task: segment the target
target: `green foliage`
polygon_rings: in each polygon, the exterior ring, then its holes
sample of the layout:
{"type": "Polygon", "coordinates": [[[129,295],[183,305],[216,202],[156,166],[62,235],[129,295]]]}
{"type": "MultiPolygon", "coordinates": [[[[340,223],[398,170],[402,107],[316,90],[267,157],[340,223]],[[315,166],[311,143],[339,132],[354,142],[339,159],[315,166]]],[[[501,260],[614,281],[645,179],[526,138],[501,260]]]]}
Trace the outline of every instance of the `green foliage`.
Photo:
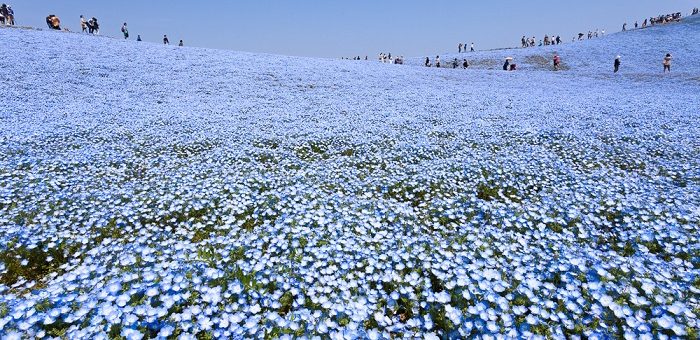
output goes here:
{"type": "Polygon", "coordinates": [[[286,292],[280,297],[279,301],[281,305],[279,309],[279,313],[281,316],[285,316],[286,314],[290,312],[293,306],[294,298],[291,292],[286,292]]]}
{"type": "Polygon", "coordinates": [[[0,283],[9,286],[13,285],[21,278],[31,281],[40,281],[46,276],[51,273],[60,272],[60,266],[68,262],[71,254],[78,249],[78,245],[68,245],[65,243],[59,244],[52,248],[48,248],[45,243],[39,243],[35,247],[30,249],[27,245],[18,244],[14,241],[10,241],[6,248],[0,251],[0,262],[4,263],[6,269],[6,273],[0,276],[0,283]],[[26,265],[21,265],[24,260],[28,261],[26,265]],[[51,257],[51,261],[47,260],[51,257]]]}

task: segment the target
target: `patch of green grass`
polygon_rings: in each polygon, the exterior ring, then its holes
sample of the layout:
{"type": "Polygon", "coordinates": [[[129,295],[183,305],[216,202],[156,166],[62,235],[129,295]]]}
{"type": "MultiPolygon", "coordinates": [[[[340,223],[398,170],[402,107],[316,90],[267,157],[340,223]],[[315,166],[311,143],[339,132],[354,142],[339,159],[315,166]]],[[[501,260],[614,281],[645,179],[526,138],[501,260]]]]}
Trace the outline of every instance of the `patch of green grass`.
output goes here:
{"type": "Polygon", "coordinates": [[[49,274],[55,272],[61,272],[60,267],[69,261],[71,255],[78,249],[79,245],[68,245],[64,243],[58,245],[53,248],[47,248],[45,243],[40,243],[30,249],[27,245],[18,244],[16,240],[8,243],[5,249],[0,250],[0,262],[5,263],[6,272],[0,276],[0,283],[10,286],[14,284],[22,278],[31,281],[40,281],[49,274]],[[21,264],[26,260],[26,265],[21,264]],[[47,261],[50,257],[52,261],[47,261]]]}

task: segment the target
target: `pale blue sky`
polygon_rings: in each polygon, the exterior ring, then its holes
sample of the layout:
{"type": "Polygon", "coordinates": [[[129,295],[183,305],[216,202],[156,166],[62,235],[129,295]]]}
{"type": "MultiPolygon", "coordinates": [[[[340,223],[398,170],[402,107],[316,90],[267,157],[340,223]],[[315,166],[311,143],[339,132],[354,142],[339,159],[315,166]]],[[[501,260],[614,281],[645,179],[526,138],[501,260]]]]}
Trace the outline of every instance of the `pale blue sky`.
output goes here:
{"type": "Polygon", "coordinates": [[[15,9],[18,24],[43,27],[46,14],[57,14],[61,19],[64,26],[72,30],[79,30],[79,14],[100,19],[102,34],[119,37],[122,22],[128,22],[133,40],[140,33],[145,41],[160,42],[164,33],[168,35],[172,44],[183,38],[187,46],[195,46],[292,55],[327,57],[374,56],[381,52],[390,52],[395,55],[416,56],[431,55],[456,50],[459,42],[474,43],[481,49],[517,46],[522,35],[541,37],[545,34],[560,34],[567,42],[578,32],[599,29],[609,32],[619,31],[624,21],[630,23],[654,15],[682,11],[685,15],[694,7],[700,7],[700,0],[503,0],[499,1],[431,0],[420,1],[406,0],[232,0],[228,1],[204,0],[195,1],[163,0],[82,1],[71,0],[5,0],[15,9]]]}

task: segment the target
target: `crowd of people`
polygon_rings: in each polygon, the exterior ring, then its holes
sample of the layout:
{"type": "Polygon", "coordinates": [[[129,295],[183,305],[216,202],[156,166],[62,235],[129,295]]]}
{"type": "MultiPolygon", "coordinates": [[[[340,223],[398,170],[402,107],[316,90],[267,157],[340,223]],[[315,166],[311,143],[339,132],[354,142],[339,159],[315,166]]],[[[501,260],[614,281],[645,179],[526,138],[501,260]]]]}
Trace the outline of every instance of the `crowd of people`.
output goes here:
{"type": "Polygon", "coordinates": [[[448,61],[444,66],[441,62],[440,56],[436,56],[433,63],[428,56],[425,60],[424,66],[429,67],[434,67],[439,68],[444,67],[451,68],[455,69],[460,67],[464,69],[468,68],[470,65],[466,58],[460,62],[457,57],[452,61],[448,61]]]}
{"type": "MultiPolygon", "coordinates": [[[[640,25],[638,21],[634,23],[634,29],[680,21],[682,17],[681,11],[677,13],[662,15],[644,20],[640,25]]],[[[529,38],[522,36],[521,41],[521,47],[525,48],[537,46],[543,46],[558,45],[564,43],[559,35],[546,35],[537,43],[535,37],[529,38]]],[[[470,65],[466,58],[461,61],[457,58],[444,64],[441,63],[440,56],[436,56],[433,61],[426,57],[424,66],[429,67],[468,68],[470,65]]],[[[80,25],[83,33],[99,34],[100,25],[97,18],[93,17],[87,21],[83,15],[80,15],[80,25]]],[[[15,25],[14,11],[9,5],[4,4],[0,6],[0,24],[7,25],[15,25]]],[[[398,64],[404,64],[403,56],[393,58],[391,53],[379,53],[379,61],[383,63],[398,64]]],[[[47,26],[51,29],[61,30],[61,22],[58,16],[51,14],[46,17],[47,26]]],[[[518,68],[511,56],[504,61],[503,70],[514,71],[518,68]]],[[[671,72],[672,56],[669,52],[663,59],[664,73],[671,72]]],[[[470,51],[475,52],[475,44],[458,43],[458,53],[470,51]]],[[[605,30],[588,31],[587,38],[590,39],[605,35],[605,30]]],[[[561,58],[556,53],[552,60],[555,72],[561,68],[561,58]]],[[[613,63],[613,72],[618,73],[621,67],[621,56],[617,55],[613,63]]],[[[121,28],[124,39],[130,39],[129,30],[126,21],[121,28]]],[[[579,33],[572,41],[582,40],[586,37],[586,33],[579,33]]],[[[169,38],[164,34],[162,42],[166,45],[170,44],[169,38]]],[[[700,9],[693,8],[691,15],[700,15],[700,9]]],[[[627,23],[623,23],[622,31],[627,31],[627,23]]],[[[184,47],[184,41],[180,40],[177,46],[184,47]]],[[[360,56],[351,58],[353,60],[363,60],[360,56]]],[[[141,36],[137,34],[137,41],[142,41],[141,36]]],[[[364,61],[369,60],[366,55],[364,61]]]]}
{"type": "Polygon", "coordinates": [[[99,28],[100,26],[98,20],[94,17],[88,20],[86,20],[84,16],[80,14],[80,22],[81,28],[83,33],[87,32],[91,34],[99,35],[99,28]]]}
{"type": "MultiPolygon", "coordinates": [[[[640,26],[639,21],[635,21],[634,25],[634,29],[645,28],[649,26],[661,25],[669,23],[678,22],[682,19],[682,12],[677,12],[677,13],[661,15],[644,20],[640,26]]],[[[628,24],[624,23],[621,31],[628,31],[628,24]]],[[[694,8],[691,15],[696,15],[698,8],[694,8]]]]}
{"type": "Polygon", "coordinates": [[[545,35],[543,39],[539,41],[538,45],[535,37],[529,38],[522,36],[521,41],[521,47],[524,48],[539,46],[543,46],[558,45],[564,43],[559,35],[556,36],[552,35],[545,35]]]}
{"type": "Polygon", "coordinates": [[[0,7],[0,24],[5,25],[15,25],[14,14],[14,12],[12,8],[8,5],[3,3],[0,7]]]}
{"type": "MultiPolygon", "coordinates": [[[[458,53],[466,53],[467,51],[468,46],[467,43],[461,44],[463,43],[459,43],[458,46],[458,53]]],[[[469,45],[469,51],[471,52],[475,52],[475,45],[472,41],[471,45],[469,45]]]]}
{"type": "MultiPolygon", "coordinates": [[[[394,57],[393,58],[391,53],[386,54],[384,53],[380,53],[378,57],[378,58],[381,63],[396,64],[402,65],[404,62],[404,57],[402,56],[394,57]]],[[[357,57],[357,60],[360,60],[360,57],[357,57]]]]}

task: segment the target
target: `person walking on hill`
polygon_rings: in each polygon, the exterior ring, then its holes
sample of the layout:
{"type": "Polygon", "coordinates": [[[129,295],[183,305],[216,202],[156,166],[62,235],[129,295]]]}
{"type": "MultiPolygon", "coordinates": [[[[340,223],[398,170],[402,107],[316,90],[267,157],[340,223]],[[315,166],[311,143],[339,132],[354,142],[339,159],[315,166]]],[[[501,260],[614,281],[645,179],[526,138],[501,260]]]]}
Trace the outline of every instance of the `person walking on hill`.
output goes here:
{"type": "Polygon", "coordinates": [[[669,52],[665,57],[663,61],[664,71],[664,73],[669,72],[670,74],[671,70],[672,56],[669,52]]]}
{"type": "Polygon", "coordinates": [[[554,58],[553,59],[554,70],[557,71],[560,69],[561,59],[558,55],[559,54],[555,54],[554,58]]]}
{"type": "Polygon", "coordinates": [[[618,72],[621,65],[621,56],[618,55],[615,59],[614,64],[614,73],[616,73],[618,72]]]}
{"type": "Polygon", "coordinates": [[[124,37],[124,39],[128,39],[129,38],[129,34],[128,30],[127,23],[124,23],[122,27],[121,28],[121,32],[123,33],[124,37]]]}
{"type": "Polygon", "coordinates": [[[163,41],[164,45],[169,45],[169,40],[167,36],[168,35],[164,35],[163,41]]]}
{"type": "Polygon", "coordinates": [[[475,49],[473,41],[471,44],[470,50],[471,52],[475,52],[475,49]]]}
{"type": "Polygon", "coordinates": [[[85,19],[83,15],[80,15],[80,25],[83,33],[86,33],[88,28],[88,24],[86,19],[85,19]]]}
{"type": "Polygon", "coordinates": [[[461,53],[462,53],[463,44],[461,43],[459,43],[458,48],[458,52],[461,53]]]}
{"type": "Polygon", "coordinates": [[[124,38],[125,40],[129,38],[129,35],[128,26],[126,22],[122,25],[121,30],[122,34],[123,32],[124,38]]]}

